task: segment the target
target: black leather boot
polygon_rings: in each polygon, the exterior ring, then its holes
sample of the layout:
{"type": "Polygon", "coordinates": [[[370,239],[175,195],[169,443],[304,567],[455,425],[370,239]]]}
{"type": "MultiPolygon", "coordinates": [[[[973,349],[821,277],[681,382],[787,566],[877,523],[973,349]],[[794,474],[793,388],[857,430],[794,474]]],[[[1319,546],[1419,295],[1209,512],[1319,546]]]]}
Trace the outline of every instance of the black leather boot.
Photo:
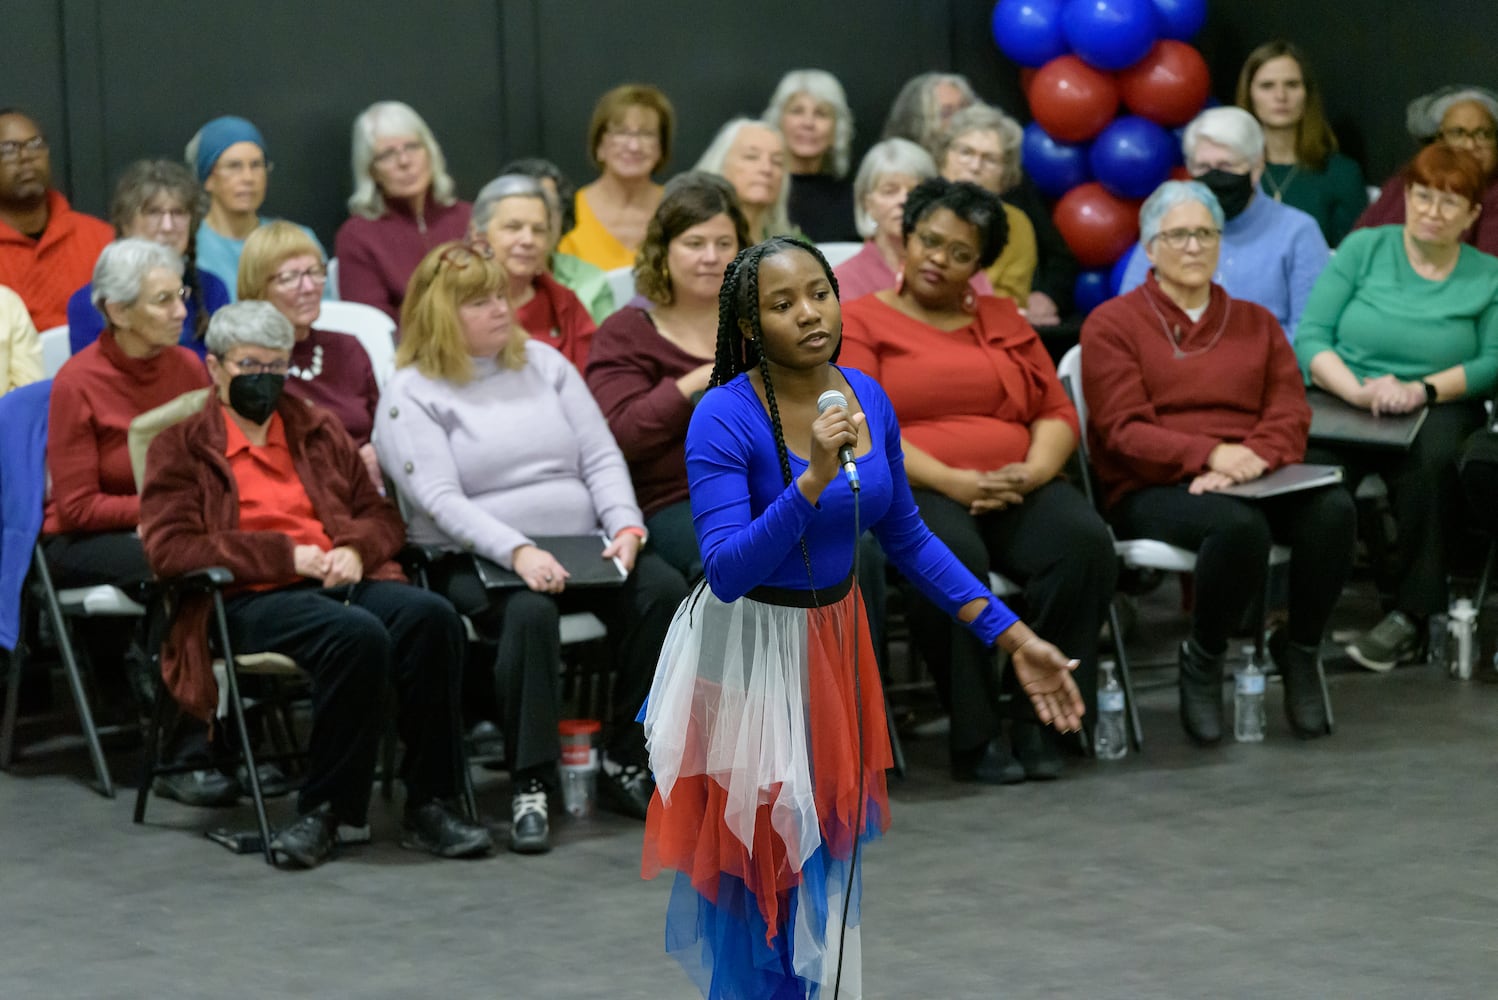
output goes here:
{"type": "Polygon", "coordinates": [[[1201,746],[1211,746],[1220,743],[1223,733],[1222,685],[1224,662],[1224,654],[1210,656],[1203,651],[1192,638],[1181,644],[1179,656],[1179,672],[1180,714],[1183,727],[1190,740],[1201,746]]]}
{"type": "Polygon", "coordinates": [[[1278,629],[1269,638],[1269,651],[1282,677],[1286,718],[1294,735],[1302,739],[1313,739],[1326,735],[1328,730],[1326,710],[1317,669],[1318,647],[1302,645],[1290,641],[1284,629],[1278,629]]]}

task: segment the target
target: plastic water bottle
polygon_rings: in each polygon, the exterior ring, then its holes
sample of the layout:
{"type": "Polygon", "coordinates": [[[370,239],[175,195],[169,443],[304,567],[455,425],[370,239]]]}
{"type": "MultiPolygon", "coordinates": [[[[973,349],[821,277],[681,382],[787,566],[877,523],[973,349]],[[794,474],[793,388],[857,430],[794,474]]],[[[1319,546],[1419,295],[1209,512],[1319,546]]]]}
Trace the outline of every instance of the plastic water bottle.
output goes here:
{"type": "Polygon", "coordinates": [[[1128,751],[1125,717],[1125,699],[1124,692],[1115,675],[1116,664],[1111,660],[1104,660],[1099,664],[1104,676],[1098,695],[1098,719],[1094,734],[1094,751],[1097,758],[1103,760],[1116,760],[1124,758],[1128,751]]]}
{"type": "Polygon", "coordinates": [[[1234,702],[1234,721],[1235,739],[1239,742],[1262,742],[1264,738],[1265,722],[1264,696],[1265,690],[1265,675],[1259,668],[1255,647],[1245,647],[1247,663],[1236,675],[1234,702]]]}
{"type": "Polygon", "coordinates": [[[1461,598],[1452,603],[1449,618],[1449,636],[1446,653],[1446,663],[1449,675],[1456,679],[1471,680],[1476,652],[1476,625],[1477,613],[1472,601],[1467,598],[1461,598]]]}
{"type": "Polygon", "coordinates": [[[560,773],[564,808],[575,819],[584,819],[592,815],[599,764],[598,752],[592,743],[602,728],[598,720],[563,720],[558,724],[561,743],[560,773]]]}

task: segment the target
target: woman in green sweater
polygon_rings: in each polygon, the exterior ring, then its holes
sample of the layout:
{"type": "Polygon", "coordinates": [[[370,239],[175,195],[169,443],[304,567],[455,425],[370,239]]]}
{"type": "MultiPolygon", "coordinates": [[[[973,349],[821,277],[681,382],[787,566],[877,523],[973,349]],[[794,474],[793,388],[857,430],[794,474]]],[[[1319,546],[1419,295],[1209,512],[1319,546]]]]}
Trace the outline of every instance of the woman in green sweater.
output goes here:
{"type": "Polygon", "coordinates": [[[1328,244],[1336,248],[1369,203],[1363,175],[1357,163],[1338,151],[1338,143],[1322,107],[1319,87],[1297,45],[1280,39],[1259,46],[1248,57],[1238,78],[1235,104],[1255,116],[1265,131],[1266,166],[1259,185],[1266,195],[1310,214],[1318,223],[1328,244]]]}
{"type": "Polygon", "coordinates": [[[1347,448],[1308,461],[1337,461],[1347,467],[1349,489],[1368,473],[1379,473],[1389,487],[1399,537],[1394,569],[1398,583],[1392,608],[1377,626],[1353,642],[1346,651],[1359,664],[1379,672],[1423,657],[1427,617],[1446,608],[1444,528],[1461,516],[1453,461],[1465,437],[1484,423],[1483,402],[1498,381],[1498,259],[1461,242],[1460,235],[1477,219],[1484,179],[1481,165],[1467,152],[1435,143],[1420,153],[1404,171],[1406,223],[1359,230],[1348,236],[1316,284],[1302,316],[1295,348],[1306,381],[1376,415],[1408,413],[1429,406],[1424,424],[1408,451],[1347,448]]]}

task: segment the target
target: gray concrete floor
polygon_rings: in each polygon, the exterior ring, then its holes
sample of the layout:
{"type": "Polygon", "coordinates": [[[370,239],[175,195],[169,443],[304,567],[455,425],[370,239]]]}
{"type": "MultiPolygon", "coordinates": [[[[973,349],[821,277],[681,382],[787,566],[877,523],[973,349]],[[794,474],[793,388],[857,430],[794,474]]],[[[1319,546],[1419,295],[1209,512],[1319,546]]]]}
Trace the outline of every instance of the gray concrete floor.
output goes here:
{"type": "MultiPolygon", "coordinates": [[[[1172,671],[1139,669],[1147,749],[1119,763],[1079,762],[1057,783],[982,790],[949,781],[940,737],[910,739],[911,775],[891,785],[895,821],[888,836],[866,853],[864,933],[866,995],[872,998],[1474,998],[1494,995],[1498,972],[1498,690],[1488,673],[1470,684],[1451,681],[1429,666],[1382,675],[1337,671],[1331,679],[1339,729],[1333,738],[1303,744],[1289,737],[1271,684],[1267,742],[1202,751],[1187,746],[1176,722],[1172,671]]],[[[0,786],[0,998],[289,997],[687,998],[696,995],[662,948],[661,923],[670,881],[638,878],[641,825],[606,815],[583,824],[559,821],[552,854],[448,863],[403,851],[394,842],[395,809],[376,803],[375,840],[310,873],[272,871],[257,856],[233,857],[201,835],[214,824],[253,825],[248,809],[204,813],[154,799],[145,827],[130,824],[130,791],[110,802],[87,790],[87,757],[68,754],[24,761],[0,786]]],[[[1169,583],[1148,602],[1135,640],[1143,659],[1168,648],[1182,625],[1169,583]]],[[[478,771],[484,812],[508,819],[508,785],[503,776],[478,771]]],[[[117,776],[129,779],[136,755],[126,749],[112,755],[117,776]]]]}

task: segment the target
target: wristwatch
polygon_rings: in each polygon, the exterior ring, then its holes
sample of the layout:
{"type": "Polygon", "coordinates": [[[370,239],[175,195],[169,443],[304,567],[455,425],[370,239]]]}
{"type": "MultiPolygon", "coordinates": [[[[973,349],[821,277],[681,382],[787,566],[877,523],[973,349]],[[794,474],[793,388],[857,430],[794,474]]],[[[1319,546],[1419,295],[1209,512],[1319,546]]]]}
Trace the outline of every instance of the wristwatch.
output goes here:
{"type": "Polygon", "coordinates": [[[1428,381],[1421,380],[1421,385],[1423,386],[1425,394],[1425,400],[1427,405],[1434,405],[1438,399],[1438,391],[1434,385],[1428,381]]]}

